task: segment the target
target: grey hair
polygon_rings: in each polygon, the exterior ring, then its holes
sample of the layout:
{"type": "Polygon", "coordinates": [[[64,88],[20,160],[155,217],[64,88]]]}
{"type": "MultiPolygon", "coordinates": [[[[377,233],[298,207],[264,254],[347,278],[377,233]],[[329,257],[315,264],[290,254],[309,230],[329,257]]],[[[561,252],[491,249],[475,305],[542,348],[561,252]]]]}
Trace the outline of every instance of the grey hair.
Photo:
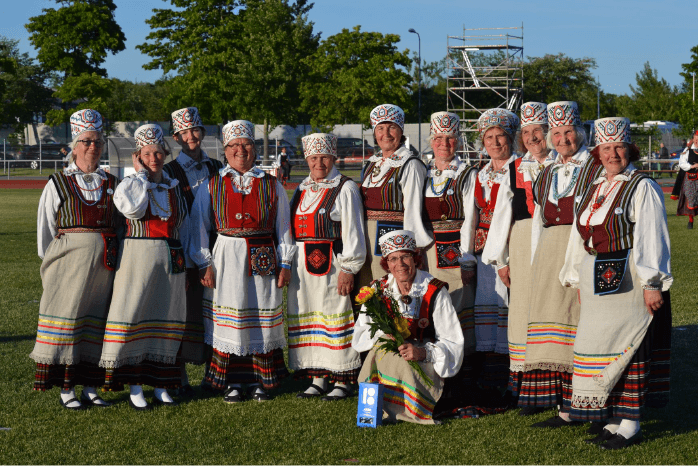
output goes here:
{"type": "Polygon", "coordinates": [[[101,131],[83,131],[83,132],[75,136],[68,145],[71,151],[70,156],[73,163],[76,159],[76,155],[74,152],[74,150],[84,133],[89,132],[95,132],[99,134],[101,143],[102,143],[102,148],[106,146],[107,141],[104,135],[101,131]]]}
{"type": "MultiPolygon", "coordinates": [[[[578,149],[584,146],[588,145],[586,132],[584,131],[583,127],[579,126],[574,126],[576,135],[576,142],[578,149]]],[[[546,138],[546,142],[548,149],[555,150],[552,140],[552,131],[548,131],[546,138]]]]}
{"type": "MultiPolygon", "coordinates": [[[[519,148],[518,139],[514,136],[510,135],[508,132],[504,131],[505,135],[506,135],[508,144],[510,148],[510,154],[512,155],[519,152],[519,148]]],[[[479,134],[474,144],[475,149],[479,151],[484,150],[484,143],[482,139],[484,135],[489,129],[496,128],[502,128],[498,126],[492,126],[486,129],[483,133],[479,134]]]]}
{"type": "MultiPolygon", "coordinates": [[[[522,131],[523,128],[518,128],[515,138],[519,149],[522,154],[525,154],[528,150],[523,142],[522,131]]],[[[549,126],[546,124],[538,124],[542,127],[543,135],[543,139],[547,142],[547,137],[549,130],[549,126]]],[[[531,125],[526,125],[529,126],[531,125]]]]}

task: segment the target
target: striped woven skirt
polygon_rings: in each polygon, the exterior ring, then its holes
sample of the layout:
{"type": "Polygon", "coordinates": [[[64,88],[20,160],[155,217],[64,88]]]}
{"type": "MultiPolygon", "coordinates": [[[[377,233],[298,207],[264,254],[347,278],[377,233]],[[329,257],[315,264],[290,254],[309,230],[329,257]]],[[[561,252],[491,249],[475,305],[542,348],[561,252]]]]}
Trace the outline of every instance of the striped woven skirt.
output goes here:
{"type": "Polygon", "coordinates": [[[670,388],[671,310],[669,292],[664,293],[665,306],[656,313],[644,339],[619,381],[612,390],[604,406],[583,408],[571,406],[572,386],[565,401],[570,409],[571,418],[575,420],[599,422],[611,418],[617,418],[639,420],[641,416],[641,407],[662,408],[669,402],[670,388]]]}
{"type": "MultiPolygon", "coordinates": [[[[361,366],[360,356],[351,346],[354,324],[354,317],[350,296],[340,296],[337,291],[337,284],[340,271],[335,252],[324,261],[332,261],[329,270],[325,275],[316,275],[309,272],[306,266],[306,243],[298,241],[298,252],[292,268],[292,273],[287,295],[288,354],[289,368],[295,371],[312,369],[316,374],[341,374],[346,372],[354,381],[361,366]]],[[[313,252],[321,252],[318,248],[313,252]]],[[[312,258],[318,260],[317,255],[312,258]]]]}
{"type": "MultiPolygon", "coordinates": [[[[127,372],[144,376],[148,367],[168,367],[177,364],[185,325],[185,273],[172,273],[170,249],[167,242],[159,239],[140,239],[126,238],[119,257],[114,285],[114,293],[108,316],[100,365],[109,369],[125,366],[137,366],[146,360],[156,363],[142,369],[129,368],[127,372]]],[[[132,384],[139,379],[130,378],[132,384]]]]}
{"type": "Polygon", "coordinates": [[[508,355],[507,333],[508,317],[508,290],[497,274],[495,265],[489,265],[482,262],[482,255],[476,255],[477,263],[476,280],[477,280],[474,305],[474,312],[476,347],[476,351],[483,352],[493,352],[508,355]]]}
{"type": "Polygon", "coordinates": [[[82,386],[99,387],[105,384],[105,369],[100,367],[94,363],[83,362],[75,365],[42,364],[38,362],[36,365],[35,378],[33,390],[44,391],[55,386],[63,390],[68,390],[78,385],[82,386]]]}
{"type": "MultiPolygon", "coordinates": [[[[593,284],[580,282],[583,304],[578,336],[575,342],[575,368],[570,405],[572,418],[576,420],[593,421],[602,421],[609,418],[617,418],[639,420],[642,406],[660,407],[666,404],[669,396],[671,331],[671,303],[669,291],[662,293],[664,304],[654,315],[649,323],[638,327],[632,327],[633,322],[645,322],[649,317],[644,302],[644,295],[633,261],[634,250],[630,250],[629,265],[618,292],[602,296],[593,295],[593,284]],[[600,384],[599,381],[614,381],[604,385],[600,384]],[[613,315],[613,319],[603,319],[609,315],[613,315]]],[[[580,276],[591,276],[591,267],[595,266],[593,256],[585,256],[580,267],[580,276]]]]}
{"type": "Polygon", "coordinates": [[[572,394],[572,373],[568,372],[561,372],[546,370],[534,370],[526,372],[520,373],[520,386],[518,396],[518,406],[523,407],[546,408],[558,406],[569,406],[572,394]]]}
{"type": "Polygon", "coordinates": [[[224,391],[229,384],[246,384],[259,383],[266,389],[272,389],[277,387],[282,379],[289,374],[285,364],[282,349],[276,349],[267,353],[241,356],[222,352],[214,348],[212,354],[210,362],[207,366],[203,384],[217,391],[224,391]]]}
{"type": "Polygon", "coordinates": [[[378,352],[375,347],[368,353],[359,376],[359,381],[384,384],[383,409],[383,420],[389,422],[405,421],[423,424],[436,424],[432,417],[435,406],[443,391],[443,380],[435,372],[431,363],[418,363],[432,381],[434,386],[427,387],[406,361],[399,354],[378,352]]]}
{"type": "Polygon", "coordinates": [[[44,378],[46,371],[45,365],[57,365],[57,369],[49,369],[52,374],[64,371],[66,365],[73,366],[70,386],[74,385],[83,362],[96,363],[100,360],[106,321],[115,273],[104,266],[105,243],[100,233],[65,233],[54,239],[49,245],[40,269],[43,289],[40,307],[36,342],[30,357],[41,367],[37,367],[37,378],[44,378]]]}
{"type": "Polygon", "coordinates": [[[106,378],[104,386],[105,390],[114,391],[120,391],[124,389],[124,385],[147,385],[157,388],[175,389],[181,386],[181,362],[178,357],[172,365],[157,361],[145,360],[138,364],[130,365],[124,365],[117,368],[112,368],[106,369],[106,378]]]}
{"type": "Polygon", "coordinates": [[[685,205],[687,209],[694,209],[698,208],[698,180],[690,180],[687,175],[684,180],[682,189],[685,196],[685,205]]]}

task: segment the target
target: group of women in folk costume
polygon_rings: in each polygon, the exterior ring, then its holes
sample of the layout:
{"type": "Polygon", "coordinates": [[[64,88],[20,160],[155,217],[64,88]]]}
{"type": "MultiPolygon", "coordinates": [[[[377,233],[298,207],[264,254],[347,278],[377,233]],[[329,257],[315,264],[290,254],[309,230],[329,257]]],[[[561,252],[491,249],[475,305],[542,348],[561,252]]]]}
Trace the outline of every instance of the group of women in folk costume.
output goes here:
{"type": "Polygon", "coordinates": [[[359,187],[335,168],[337,137],[319,132],[302,138],[310,173],[289,201],[281,183],[255,166],[254,125],[245,119],[231,122],[223,127],[225,167],[200,150],[205,131],[195,107],[173,112],[175,140],[183,148],[176,159],[163,168],[166,153],[161,128],[148,124],[136,130],[135,174],[120,182],[97,168],[103,145],[101,116],[93,110],[78,111],[71,117],[74,161],[64,172],[52,176],[39,205],[38,242],[44,284],[36,346],[31,356],[37,361],[36,389],[61,385],[61,404],[70,409],[109,405],[97,395],[96,386],[131,386],[131,407],[149,409],[140,385],[154,385],[157,402],[175,404],[166,389],[188,386],[184,362],[207,363],[202,387],[222,392],[224,401],[263,400],[288,372],[281,351],[287,346],[282,307],[282,288],[288,286],[288,344],[290,369],[311,382],[298,398],[345,399],[356,381],[377,380],[388,386],[386,418],[433,423],[433,409],[443,390],[443,379],[458,375],[464,356],[479,354],[485,365],[479,383],[502,387],[502,357],[508,357],[508,383],[525,415],[558,406],[559,414],[533,426],[555,428],[592,420],[593,442],[613,450],[640,441],[639,407],[667,394],[671,283],[669,243],[661,191],[631,165],[638,150],[630,143],[627,120],[616,118],[596,120],[596,149],[590,155],[576,102],[523,103],[520,117],[504,109],[487,110],[478,121],[479,139],[491,160],[477,169],[458,159],[459,118],[452,112],[432,114],[429,140],[435,156],[426,166],[404,146],[404,113],[397,105],[381,104],[370,113],[375,140],[382,150],[370,159],[359,187]],[[367,316],[356,321],[350,298],[360,286],[380,282],[396,299],[399,313],[411,322],[421,323],[398,354],[384,360],[369,355],[362,369],[359,351],[373,351],[378,336],[369,337],[367,316]],[[418,381],[403,362],[417,361],[436,382],[413,396],[418,381]],[[119,249],[115,234],[123,216],[127,232],[119,249]],[[198,269],[185,289],[185,266],[198,269]],[[75,397],[74,385],[84,385],[81,401],[75,397]]]}

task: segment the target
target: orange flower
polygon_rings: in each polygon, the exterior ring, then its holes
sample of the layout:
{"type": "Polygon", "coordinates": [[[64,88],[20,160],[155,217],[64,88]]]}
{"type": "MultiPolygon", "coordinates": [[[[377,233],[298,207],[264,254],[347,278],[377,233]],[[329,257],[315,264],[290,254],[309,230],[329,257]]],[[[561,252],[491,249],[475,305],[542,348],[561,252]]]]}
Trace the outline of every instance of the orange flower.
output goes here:
{"type": "Polygon", "coordinates": [[[372,298],[376,294],[376,290],[372,287],[368,286],[363,286],[360,290],[355,299],[357,304],[364,304],[372,298]]]}

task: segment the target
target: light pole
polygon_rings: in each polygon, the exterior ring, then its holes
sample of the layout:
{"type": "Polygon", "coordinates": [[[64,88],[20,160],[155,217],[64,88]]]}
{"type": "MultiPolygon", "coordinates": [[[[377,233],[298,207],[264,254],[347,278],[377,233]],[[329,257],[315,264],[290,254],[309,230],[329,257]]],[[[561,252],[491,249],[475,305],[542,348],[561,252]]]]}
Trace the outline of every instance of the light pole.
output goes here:
{"type": "Polygon", "coordinates": [[[411,27],[408,32],[417,34],[418,38],[418,73],[418,114],[419,130],[418,134],[419,140],[418,148],[420,159],[421,157],[421,121],[422,123],[421,116],[421,37],[418,32],[411,27]]]}

